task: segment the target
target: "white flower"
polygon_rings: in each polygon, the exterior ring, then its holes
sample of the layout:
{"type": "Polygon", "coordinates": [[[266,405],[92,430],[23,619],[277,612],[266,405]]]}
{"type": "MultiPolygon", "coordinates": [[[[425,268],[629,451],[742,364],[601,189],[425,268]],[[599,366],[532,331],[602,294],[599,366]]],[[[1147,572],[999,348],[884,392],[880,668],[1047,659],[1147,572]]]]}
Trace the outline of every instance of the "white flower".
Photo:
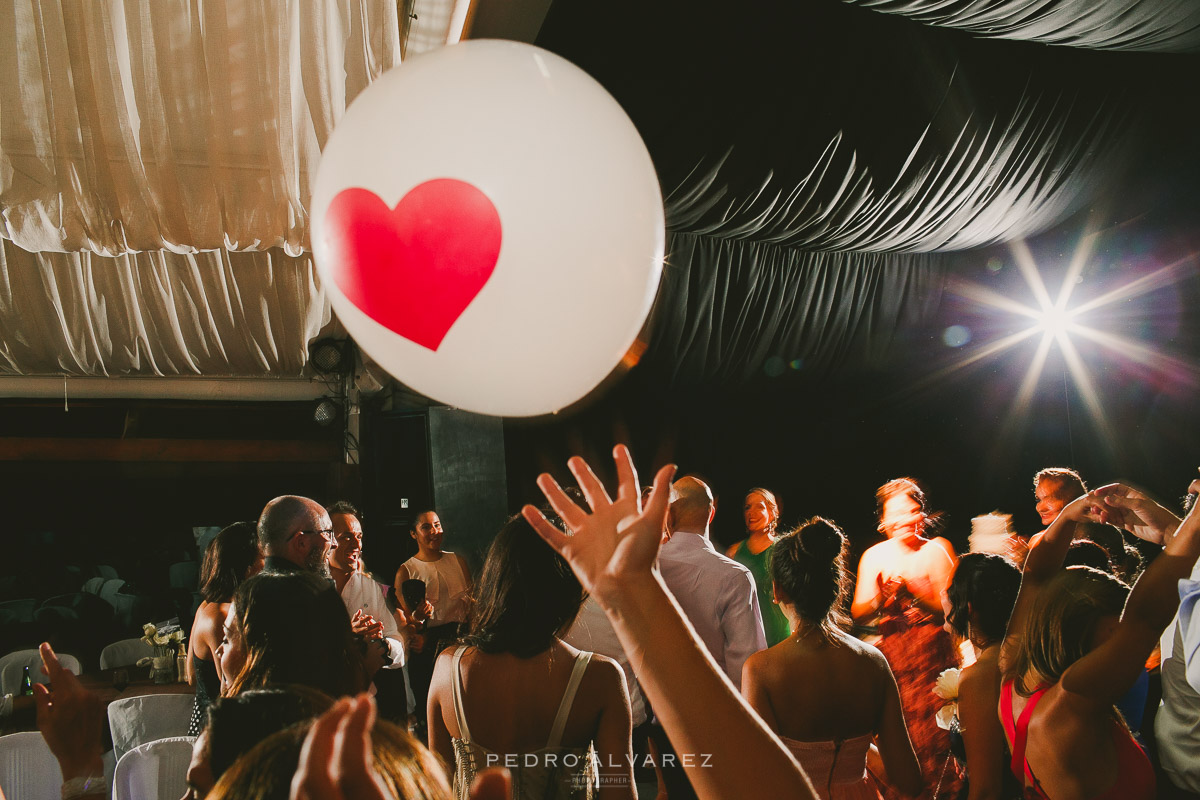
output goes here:
{"type": "Polygon", "coordinates": [[[938,727],[946,730],[950,730],[954,719],[957,715],[957,703],[952,702],[940,708],[936,714],[936,723],[938,727]]]}
{"type": "Polygon", "coordinates": [[[960,670],[956,668],[949,668],[940,673],[932,690],[935,695],[944,700],[957,700],[959,691],[960,670]]]}

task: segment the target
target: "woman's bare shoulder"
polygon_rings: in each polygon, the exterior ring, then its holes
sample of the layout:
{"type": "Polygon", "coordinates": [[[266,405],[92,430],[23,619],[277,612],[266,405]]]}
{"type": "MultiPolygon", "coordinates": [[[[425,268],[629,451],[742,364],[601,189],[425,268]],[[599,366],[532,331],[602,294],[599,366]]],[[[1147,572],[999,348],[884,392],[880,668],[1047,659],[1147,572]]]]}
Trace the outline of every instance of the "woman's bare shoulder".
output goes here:
{"type": "Polygon", "coordinates": [[[952,544],[945,537],[936,537],[927,541],[922,547],[922,551],[932,554],[938,554],[943,553],[953,561],[955,558],[955,552],[952,544]]]}
{"type": "Polygon", "coordinates": [[[228,612],[228,604],[205,601],[197,610],[194,622],[194,626],[212,629],[213,628],[220,629],[223,624],[228,612]]]}
{"type": "Polygon", "coordinates": [[[843,631],[837,631],[837,646],[845,653],[845,657],[861,663],[865,665],[872,670],[881,673],[890,673],[890,666],[885,656],[878,648],[843,631]]]}

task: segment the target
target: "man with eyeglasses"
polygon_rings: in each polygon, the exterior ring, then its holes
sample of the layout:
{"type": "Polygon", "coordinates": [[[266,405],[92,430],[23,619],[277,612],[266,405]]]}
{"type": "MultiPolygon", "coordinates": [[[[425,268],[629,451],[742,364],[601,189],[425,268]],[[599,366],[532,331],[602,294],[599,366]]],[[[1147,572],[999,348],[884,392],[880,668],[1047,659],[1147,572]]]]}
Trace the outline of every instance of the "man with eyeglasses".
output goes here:
{"type": "Polygon", "coordinates": [[[263,572],[289,572],[303,570],[313,572],[332,580],[327,560],[334,536],[330,519],[323,506],[308,498],[287,495],[275,498],[266,505],[258,521],[258,541],[265,558],[263,572]]]}
{"type": "MultiPolygon", "coordinates": [[[[275,498],[266,505],[258,521],[258,541],[265,558],[263,572],[287,572],[310,571],[330,580],[333,588],[337,589],[328,561],[335,536],[333,524],[324,507],[309,498],[288,495],[275,498]]],[[[367,642],[367,669],[372,676],[384,664],[403,663],[403,646],[399,640],[392,642],[386,638],[384,624],[360,608],[351,619],[352,630],[367,642]]]]}

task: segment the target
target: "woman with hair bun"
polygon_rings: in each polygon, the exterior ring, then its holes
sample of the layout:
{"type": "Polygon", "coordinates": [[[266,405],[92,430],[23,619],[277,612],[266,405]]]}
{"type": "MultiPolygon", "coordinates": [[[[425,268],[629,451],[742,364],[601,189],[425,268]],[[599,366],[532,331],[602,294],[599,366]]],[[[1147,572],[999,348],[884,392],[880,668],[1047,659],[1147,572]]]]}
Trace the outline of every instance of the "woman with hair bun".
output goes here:
{"type": "Polygon", "coordinates": [[[879,796],[866,771],[872,740],[876,738],[882,769],[873,757],[874,767],[890,785],[909,795],[923,788],[921,770],[905,726],[897,685],[886,659],[878,649],[844,633],[842,609],[849,583],[845,565],[846,535],[832,522],[817,516],[775,541],[771,563],[772,595],[792,626],[789,638],[750,657],[743,670],[742,690],[749,703],[790,749],[805,770],[821,800],[877,800],[879,796]]]}

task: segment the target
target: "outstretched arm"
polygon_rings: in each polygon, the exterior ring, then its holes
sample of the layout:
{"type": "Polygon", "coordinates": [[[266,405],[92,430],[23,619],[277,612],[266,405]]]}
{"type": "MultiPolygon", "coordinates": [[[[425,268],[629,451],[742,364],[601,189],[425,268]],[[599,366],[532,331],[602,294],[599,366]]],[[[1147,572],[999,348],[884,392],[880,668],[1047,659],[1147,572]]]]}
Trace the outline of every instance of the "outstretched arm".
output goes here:
{"type": "Polygon", "coordinates": [[[567,462],[592,510],[590,514],[572,501],[549,475],[539,475],[538,485],[572,534],[564,534],[530,505],[522,513],[539,534],[567,560],[586,590],[595,596],[607,613],[649,700],[682,759],[687,775],[699,798],[710,800],[740,796],[747,786],[755,786],[758,794],[769,797],[815,798],[806,776],[787,750],[743,700],[698,639],[655,569],[674,467],[659,470],[645,510],[641,509],[637,476],[628,450],[620,445],[613,451],[619,480],[616,501],[611,499],[584,459],[576,457],[567,462]]]}
{"type": "Polygon", "coordinates": [[[1023,569],[1021,583],[1013,611],[1008,624],[999,660],[1001,674],[1006,674],[1011,661],[1015,645],[1022,633],[1043,586],[1061,570],[1079,522],[1100,520],[1100,511],[1097,500],[1091,493],[1077,498],[1066,506],[1047,530],[1037,547],[1030,549],[1023,569]]]}
{"type": "Polygon", "coordinates": [[[50,686],[35,683],[34,690],[38,726],[48,747],[58,762],[64,783],[70,783],[78,793],[73,796],[82,799],[104,798],[109,796],[102,758],[102,744],[105,709],[99,698],[81,685],[76,676],[62,666],[50,645],[44,642],[40,647],[43,669],[50,680],[50,686]]]}
{"type": "MultiPolygon", "coordinates": [[[[1143,572],[1130,593],[1119,623],[1108,640],[1081,658],[1063,673],[1061,681],[1063,689],[1106,706],[1120,698],[1138,678],[1149,655],[1179,607],[1178,583],[1189,576],[1200,554],[1200,514],[1194,506],[1175,532],[1168,536],[1163,553],[1143,572]]],[[[1200,479],[1189,485],[1189,492],[1200,492],[1200,479]]]]}
{"type": "Polygon", "coordinates": [[[1177,529],[1182,521],[1176,515],[1153,500],[1143,493],[1124,484],[1114,483],[1096,489],[1093,494],[1103,501],[1100,514],[1102,521],[1128,531],[1139,538],[1160,545],[1177,529]]]}

